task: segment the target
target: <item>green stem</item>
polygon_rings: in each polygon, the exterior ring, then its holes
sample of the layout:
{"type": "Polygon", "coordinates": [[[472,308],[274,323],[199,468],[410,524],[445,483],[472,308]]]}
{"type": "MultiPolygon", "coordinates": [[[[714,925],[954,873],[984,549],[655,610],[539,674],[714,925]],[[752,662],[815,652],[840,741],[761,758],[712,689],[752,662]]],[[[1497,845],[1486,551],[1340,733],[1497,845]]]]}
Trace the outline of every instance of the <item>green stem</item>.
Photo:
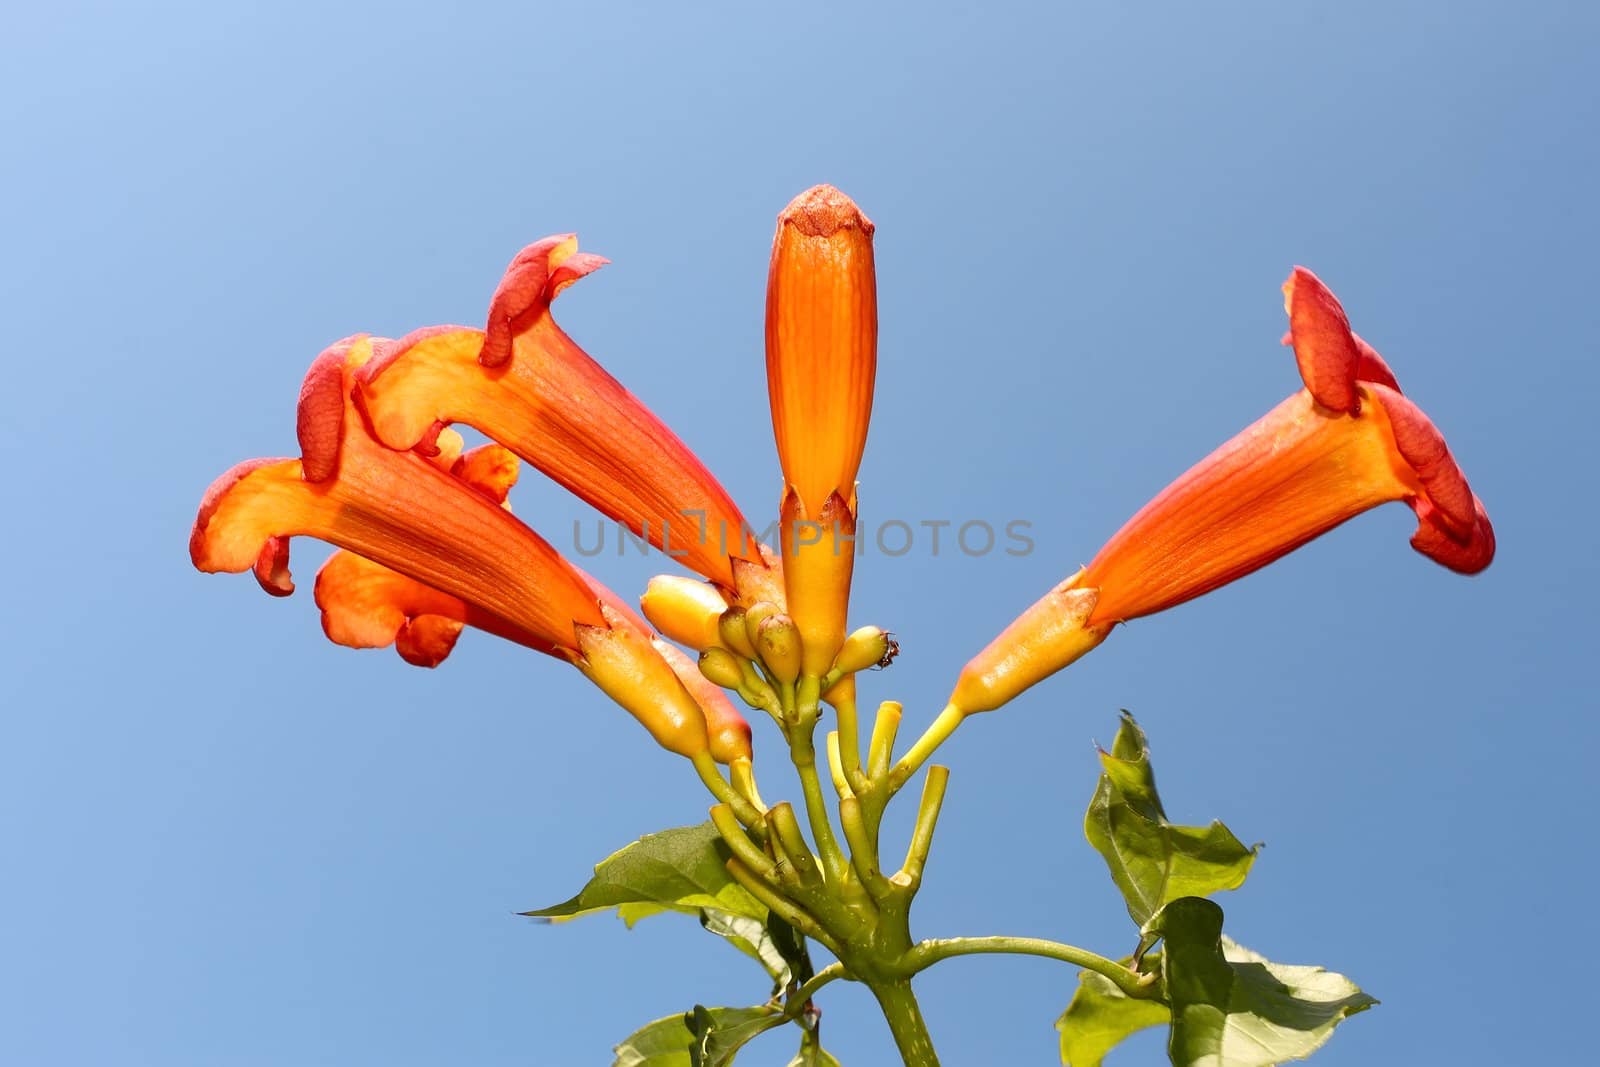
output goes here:
{"type": "Polygon", "coordinates": [[[791,737],[791,756],[799,775],[808,820],[828,882],[834,886],[843,883],[847,862],[835,836],[825,803],[823,791],[817,769],[812,733],[814,722],[800,724],[791,737]]]}
{"type": "Polygon", "coordinates": [[[852,977],[841,962],[834,962],[816,973],[811,979],[802,985],[786,998],[785,1016],[791,1018],[797,1017],[819,990],[834,980],[852,977]]]}
{"type": "Polygon", "coordinates": [[[871,990],[877,1000],[892,1034],[905,1067],[938,1067],[939,1060],[908,978],[870,984],[871,990]]]}
{"type": "Polygon", "coordinates": [[[736,856],[726,862],[726,868],[731,876],[771,911],[777,914],[797,930],[820,943],[836,956],[842,954],[839,945],[818,923],[815,919],[761,878],[736,856]]]}
{"type": "Polygon", "coordinates": [[[837,686],[839,690],[833,702],[838,726],[838,740],[841,766],[845,780],[853,790],[858,791],[866,787],[867,780],[861,764],[860,740],[854,676],[840,680],[837,686]]]}
{"type": "Polygon", "coordinates": [[[931,755],[959,726],[966,715],[952,704],[947,706],[923,734],[889,772],[890,792],[898,791],[931,755]]]}
{"type": "Polygon", "coordinates": [[[880,871],[876,844],[873,833],[867,829],[859,797],[851,796],[840,799],[839,806],[841,823],[850,851],[850,860],[864,888],[875,903],[882,901],[892,890],[889,882],[880,871]]]}
{"type": "Polygon", "coordinates": [[[921,883],[923,871],[944,797],[949,775],[948,768],[941,765],[934,765],[929,767],[913,833],[902,870],[909,882],[909,887],[914,891],[921,883]]]}
{"type": "Polygon", "coordinates": [[[748,800],[738,794],[724,777],[709,752],[703,751],[692,757],[691,762],[702,781],[715,798],[729,807],[739,820],[764,840],[765,828],[761,815],[748,800]]]}
{"type": "Polygon", "coordinates": [[[902,707],[898,702],[885,701],[880,704],[869,744],[867,775],[875,781],[881,781],[889,769],[893,756],[893,750],[902,713],[902,707]]]}
{"type": "Polygon", "coordinates": [[[919,943],[903,956],[901,962],[914,974],[943,959],[965,955],[997,953],[1031,955],[1060,960],[1098,973],[1110,980],[1124,993],[1132,998],[1151,999],[1157,995],[1156,989],[1135,972],[1107,957],[1073,946],[1038,938],[999,936],[925,940],[919,943]]]}

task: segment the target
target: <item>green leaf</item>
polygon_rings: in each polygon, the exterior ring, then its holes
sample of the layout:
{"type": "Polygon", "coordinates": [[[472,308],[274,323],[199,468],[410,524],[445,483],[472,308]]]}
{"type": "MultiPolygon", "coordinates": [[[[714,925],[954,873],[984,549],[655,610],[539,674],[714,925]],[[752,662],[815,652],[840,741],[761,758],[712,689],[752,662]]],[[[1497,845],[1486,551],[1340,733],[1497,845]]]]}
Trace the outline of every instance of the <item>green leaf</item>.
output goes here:
{"type": "Polygon", "coordinates": [[[755,1036],[784,1022],[780,1009],[770,1005],[748,1008],[707,1008],[697,1005],[690,1013],[669,1016],[649,1023],[614,1048],[613,1067],[721,1067],[732,1062],[740,1046],[755,1036]]]}
{"type": "Polygon", "coordinates": [[[1164,939],[1161,963],[1163,989],[1173,1014],[1168,1056],[1177,1067],[1265,1067],[1305,1058],[1328,1041],[1339,1022],[1378,1003],[1343,976],[1317,967],[1275,964],[1222,936],[1223,911],[1215,903],[1199,898],[1183,898],[1167,904],[1145,927],[1146,936],[1164,939]]]}
{"type": "Polygon", "coordinates": [[[1238,888],[1246,879],[1260,845],[1247,848],[1219,821],[1204,827],[1174,825],[1167,820],[1156,788],[1146,737],[1132,716],[1125,712],[1110,752],[1100,751],[1103,771],[1085,817],[1085,833],[1092,846],[1101,853],[1134,921],[1142,926],[1166,903],[1187,896],[1206,896],[1217,891],[1238,888]]]}
{"type": "Polygon", "coordinates": [[[690,1046],[694,1039],[681,1013],[650,1022],[613,1048],[614,1058],[612,1067],[690,1067],[690,1046]]]}
{"type": "Polygon", "coordinates": [[[573,897],[557,905],[522,913],[531,917],[562,921],[613,908],[630,926],[639,919],[668,910],[696,914],[705,909],[766,922],[767,909],[729,876],[725,864],[730,855],[712,823],[648,834],[608,857],[594,868],[594,877],[573,897]]]}
{"type": "Polygon", "coordinates": [[[804,937],[779,915],[769,914],[766,927],[774,946],[792,970],[789,983],[796,987],[805,983],[816,975],[804,937]]]}
{"type": "Polygon", "coordinates": [[[755,1037],[787,1021],[778,1007],[769,1005],[752,1008],[729,1008],[707,1009],[698,1005],[684,1018],[693,1038],[690,1049],[690,1067],[726,1067],[733,1062],[738,1050],[755,1037]]]}
{"type": "Polygon", "coordinates": [[[1055,1025],[1060,1035],[1061,1060],[1065,1067],[1100,1067],[1105,1055],[1129,1035],[1147,1028],[1168,1023],[1171,1018],[1170,1010],[1161,1001],[1130,998],[1104,976],[1092,971],[1081,971],[1079,977],[1080,985],[1068,1007],[1055,1025]]]}
{"type": "Polygon", "coordinates": [[[795,980],[794,970],[784,951],[776,944],[767,924],[748,917],[712,909],[701,909],[700,916],[702,927],[726,939],[736,947],[758,961],[773,980],[773,994],[777,995],[795,980]]]}

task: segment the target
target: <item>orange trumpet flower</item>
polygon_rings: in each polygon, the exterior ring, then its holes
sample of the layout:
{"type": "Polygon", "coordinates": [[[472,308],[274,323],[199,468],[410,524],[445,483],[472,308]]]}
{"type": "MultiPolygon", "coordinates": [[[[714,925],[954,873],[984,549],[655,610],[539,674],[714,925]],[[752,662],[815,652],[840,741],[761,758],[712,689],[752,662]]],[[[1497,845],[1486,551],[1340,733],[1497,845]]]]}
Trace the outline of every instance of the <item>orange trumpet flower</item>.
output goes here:
{"type": "MultiPolygon", "coordinates": [[[[433,434],[422,449],[395,451],[377,440],[354,398],[355,376],[386,342],[357,335],[328,348],[313,364],[301,389],[298,418],[301,459],[247,461],[222,475],[205,494],[189,540],[192,562],[203,572],[253,572],[267,592],[285,596],[294,589],[288,568],[288,540],[297,535],[317,537],[341,548],[319,577],[318,599],[329,636],[344,644],[395,644],[413,662],[438,663],[466,623],[573,663],[644,725],[664,748],[693,759],[711,749],[706,714],[651,642],[649,630],[624,604],[571,564],[501,505],[515,475],[514,458],[494,445],[447,461],[461,446],[456,435],[433,434]]],[[[725,756],[739,746],[720,744],[725,756]]]]}
{"type": "Polygon", "coordinates": [[[770,404],[776,441],[785,480],[781,544],[788,608],[803,638],[802,670],[809,676],[824,675],[843,641],[855,550],[856,502],[855,485],[870,420],[876,364],[877,314],[872,238],[874,227],[849,197],[825,184],[801,193],[780,214],[770,263],[766,318],[766,355],[770,404]]]}
{"type": "Polygon", "coordinates": [[[491,300],[486,330],[447,326],[423,329],[385,347],[356,374],[357,395],[378,440],[393,449],[429,448],[438,429],[454,422],[473,426],[648,542],[721,585],[736,587],[744,570],[765,571],[766,566],[744,520],[725,490],[675,434],[555,325],[549,307],[557,294],[607,261],[578,250],[575,236],[548,237],[525,248],[512,261],[491,300]]]}
{"type": "Polygon", "coordinates": [[[964,668],[950,703],[963,714],[993,709],[1095,647],[1120,622],[1164,610],[1249,574],[1369,508],[1393,501],[1407,502],[1419,520],[1412,547],[1452,570],[1471,575],[1489,566],[1495,552],[1494,530],[1435,425],[1400,390],[1392,371],[1373,349],[1353,333],[1339,301],[1311,271],[1297,267],[1283,287],[1291,327],[1284,342],[1293,345],[1304,387],[1175,481],[1124,525],[1085,568],[1038,601],[964,668]]]}

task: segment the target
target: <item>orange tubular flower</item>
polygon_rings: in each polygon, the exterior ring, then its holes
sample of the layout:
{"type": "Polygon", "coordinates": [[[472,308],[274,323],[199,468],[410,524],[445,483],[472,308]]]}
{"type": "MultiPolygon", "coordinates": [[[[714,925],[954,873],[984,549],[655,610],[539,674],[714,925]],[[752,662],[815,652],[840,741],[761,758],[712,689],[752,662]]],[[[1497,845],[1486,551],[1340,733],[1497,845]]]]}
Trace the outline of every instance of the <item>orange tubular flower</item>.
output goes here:
{"type": "Polygon", "coordinates": [[[325,625],[333,639],[352,644],[386,644],[392,637],[409,660],[438,662],[448,651],[461,624],[469,624],[572,662],[643,724],[663,747],[692,759],[709,750],[706,716],[631,613],[500,505],[514,475],[509,456],[491,446],[446,464],[441,459],[461,446],[454,434],[431,441],[426,451],[393,451],[375,439],[353,399],[354,377],[383,342],[357,335],[328,348],[312,365],[301,390],[298,418],[301,459],[247,461],[222,475],[205,494],[190,539],[191,559],[202,572],[253,572],[269,593],[286,595],[294,590],[288,569],[288,538],[297,535],[313,536],[341,547],[319,581],[325,625]]]}
{"type": "Polygon", "coordinates": [[[562,331],[549,313],[552,299],[565,288],[607,261],[578,251],[575,236],[548,237],[527,247],[513,259],[491,301],[486,330],[447,326],[424,329],[383,347],[357,374],[358,398],[379,441],[394,449],[427,448],[438,428],[451,423],[469,424],[500,443],[588,503],[696,571],[727,587],[736,585],[736,565],[767,569],[742,517],[724,489],[681,440],[562,331]]]}
{"type": "Polygon", "coordinates": [[[803,636],[803,673],[816,677],[826,672],[845,635],[849,588],[853,569],[856,514],[855,484],[867,433],[873,397],[877,331],[875,279],[872,244],[873,225],[844,193],[824,184],[796,197],[779,216],[769,272],[766,321],[767,375],[775,437],[786,483],[782,509],[782,554],[789,611],[803,636]]]}
{"type": "Polygon", "coordinates": [[[1305,387],[1191,469],[1138,512],[1083,569],[1028,610],[964,669],[950,703],[964,713],[993,709],[1093,648],[1120,622],[1164,610],[1247,575],[1371,507],[1394,501],[1407,502],[1419,520],[1412,547],[1454,571],[1470,575],[1486,568],[1494,557],[1495,536],[1484,510],[1430,419],[1403,394],[1384,360],[1352,331],[1338,300],[1313,273],[1297,266],[1284,286],[1289,335],[1305,387]]]}

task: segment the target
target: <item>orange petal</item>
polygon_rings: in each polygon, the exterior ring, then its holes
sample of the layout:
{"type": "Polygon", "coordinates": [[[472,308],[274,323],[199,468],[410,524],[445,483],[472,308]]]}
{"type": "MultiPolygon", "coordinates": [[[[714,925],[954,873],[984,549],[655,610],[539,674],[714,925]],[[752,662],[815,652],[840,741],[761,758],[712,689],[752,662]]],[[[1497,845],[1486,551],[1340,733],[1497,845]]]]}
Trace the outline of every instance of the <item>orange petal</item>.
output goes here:
{"type": "MultiPolygon", "coordinates": [[[[551,651],[547,643],[506,626],[505,622],[388,568],[344,550],[339,550],[319,569],[314,594],[321,612],[324,632],[332,641],[355,649],[393,646],[407,663],[433,668],[449,656],[464,626],[469,623],[541,651],[551,651]]],[[[517,458],[498,445],[490,444],[462,453],[462,439],[452,431],[444,431],[436,442],[437,452],[427,458],[432,464],[501,506],[517,476],[517,458]]]]}
{"type": "Polygon", "coordinates": [[[849,504],[835,492],[828,495],[820,512],[807,513],[798,493],[792,489],[786,494],[781,511],[783,567],[788,612],[798,629],[802,642],[802,674],[819,677],[828,671],[846,636],[848,605],[856,547],[856,518],[853,498],[849,504]]]}
{"type": "Polygon", "coordinates": [[[438,425],[464,422],[493,438],[587,502],[695,570],[726,586],[733,581],[730,558],[758,558],[743,518],[723,488],[676,435],[560,330],[549,313],[549,302],[558,290],[604,261],[574,253],[574,239],[549,238],[525,249],[513,262],[491,304],[488,331],[445,326],[419,331],[386,346],[358,374],[359,397],[378,438],[394,449],[409,449],[427,441],[438,425]]]}
{"type": "Polygon", "coordinates": [[[667,637],[699,652],[720,645],[719,619],[729,606],[722,594],[712,585],[677,575],[660,575],[651,579],[641,599],[641,609],[653,626],[667,637]]]}
{"type": "Polygon", "coordinates": [[[323,630],[330,640],[350,648],[381,648],[393,644],[407,661],[419,666],[435,667],[448,656],[467,620],[468,611],[465,603],[349,551],[336,551],[318,572],[314,595],[321,612],[323,630]]]}
{"type": "Polygon", "coordinates": [[[764,543],[755,542],[758,555],[755,559],[733,559],[734,578],[733,589],[737,603],[747,606],[762,602],[772,603],[781,609],[786,607],[786,596],[781,557],[764,543]]]}
{"type": "Polygon", "coordinates": [[[1372,347],[1354,335],[1339,301],[1312,272],[1297,266],[1284,286],[1292,342],[1306,387],[1183,475],[1130,520],[1090,563],[1082,584],[1100,588],[1100,598],[1092,622],[1116,622],[1163,610],[1250,573],[1365,510],[1387,502],[1405,500],[1418,514],[1419,528],[1412,545],[1448,567],[1472,574],[1488,565],[1494,553],[1493,530],[1438,430],[1414,403],[1400,393],[1392,371],[1372,347]]]}
{"type": "Polygon", "coordinates": [[[748,722],[735,708],[723,690],[704,676],[695,660],[670,643],[656,637],[651,644],[671,667],[682,684],[701,708],[707,727],[711,754],[718,763],[727,764],[738,758],[752,758],[752,733],[748,722]]]}
{"type": "Polygon", "coordinates": [[[579,574],[550,546],[510,514],[418,454],[392,451],[371,438],[363,420],[349,401],[350,375],[370,355],[370,342],[362,338],[330,349],[314,364],[302,394],[301,440],[308,444],[304,460],[252,461],[225,473],[206,493],[190,537],[191,557],[199,570],[241,572],[272,560],[268,573],[288,581],[281,539],[298,534],[324,539],[459,599],[496,620],[496,630],[519,634],[549,649],[576,647],[573,624],[602,624],[599,607],[579,574]],[[335,413],[328,396],[340,395],[345,406],[335,413]],[[343,374],[336,380],[327,369],[337,359],[343,374]],[[323,476],[318,482],[307,478],[308,467],[323,476]]]}
{"type": "Polygon", "coordinates": [[[766,314],[766,365],[774,432],[785,479],[797,491],[808,514],[820,514],[830,494],[852,497],[868,429],[873,398],[876,358],[877,312],[871,223],[845,194],[824,184],[799,195],[780,214],[770,264],[766,314]]]}
{"type": "Polygon", "coordinates": [[[1058,585],[1023,613],[964,667],[948,703],[967,714],[991,710],[1003,705],[1028,688],[1099,646],[1112,627],[1088,623],[1097,601],[1097,590],[1080,587],[1083,570],[1058,585]]]}
{"type": "Polygon", "coordinates": [[[1092,622],[1119,622],[1169,608],[1252,572],[1359,513],[1384,502],[1405,499],[1420,488],[1413,474],[1396,452],[1382,405],[1366,403],[1360,416],[1332,414],[1302,390],[1192,468],[1137,513],[1102,549],[1089,565],[1082,584],[1101,591],[1092,622]]]}
{"type": "Polygon", "coordinates": [[[607,694],[640,722],[663,748],[689,758],[710,748],[705,715],[669,664],[655,648],[651,639],[609,607],[603,608],[605,619],[601,625],[580,625],[576,627],[579,652],[573,663],[607,694]]]}

